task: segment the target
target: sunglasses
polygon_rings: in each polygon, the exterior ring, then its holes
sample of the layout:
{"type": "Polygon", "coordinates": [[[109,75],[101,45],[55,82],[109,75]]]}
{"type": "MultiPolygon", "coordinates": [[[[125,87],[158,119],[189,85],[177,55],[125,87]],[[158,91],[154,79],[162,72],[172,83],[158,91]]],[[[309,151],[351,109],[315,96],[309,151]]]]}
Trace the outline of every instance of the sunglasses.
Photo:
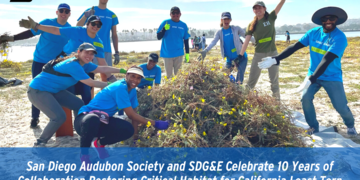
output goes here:
{"type": "Polygon", "coordinates": [[[327,22],[328,20],[333,21],[335,21],[337,18],[337,16],[328,16],[330,17],[323,16],[325,17],[321,17],[321,21],[323,22],[327,22]]]}
{"type": "Polygon", "coordinates": [[[171,14],[173,15],[180,14],[180,12],[172,12],[171,14]]]}
{"type": "Polygon", "coordinates": [[[98,26],[96,27],[101,28],[102,24],[101,23],[91,22],[90,24],[93,26],[98,26]]]}
{"type": "Polygon", "coordinates": [[[65,11],[65,14],[69,14],[70,12],[70,10],[66,9],[59,9],[60,14],[61,13],[64,13],[65,11]]]}

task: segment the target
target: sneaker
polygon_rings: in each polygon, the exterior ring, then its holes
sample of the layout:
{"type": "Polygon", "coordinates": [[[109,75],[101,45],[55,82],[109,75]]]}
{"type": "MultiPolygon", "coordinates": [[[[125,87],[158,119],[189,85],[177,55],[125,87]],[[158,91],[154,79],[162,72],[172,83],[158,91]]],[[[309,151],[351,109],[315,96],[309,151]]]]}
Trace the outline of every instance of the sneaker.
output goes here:
{"type": "Polygon", "coordinates": [[[85,172],[89,164],[91,164],[90,156],[88,155],[80,155],[81,165],[84,163],[85,163],[85,172]]]}
{"type": "Polygon", "coordinates": [[[35,142],[33,147],[46,147],[46,143],[45,143],[40,140],[38,138],[36,142],[35,142]]]}
{"type": "Polygon", "coordinates": [[[30,126],[30,128],[36,128],[38,126],[39,120],[38,118],[32,118],[30,126]]]}
{"type": "Polygon", "coordinates": [[[109,157],[109,155],[106,149],[105,150],[105,145],[98,146],[97,143],[98,139],[97,138],[93,140],[91,144],[91,147],[95,148],[96,152],[97,152],[98,156],[100,159],[104,159],[108,157],[109,157]]]}
{"type": "Polygon", "coordinates": [[[318,130],[313,129],[315,128],[310,128],[306,130],[305,131],[307,135],[314,135],[312,134],[317,133],[320,131],[318,130]]]}
{"type": "Polygon", "coordinates": [[[353,128],[347,128],[347,134],[351,136],[357,136],[357,132],[355,128],[356,127],[351,127],[353,128]]]}

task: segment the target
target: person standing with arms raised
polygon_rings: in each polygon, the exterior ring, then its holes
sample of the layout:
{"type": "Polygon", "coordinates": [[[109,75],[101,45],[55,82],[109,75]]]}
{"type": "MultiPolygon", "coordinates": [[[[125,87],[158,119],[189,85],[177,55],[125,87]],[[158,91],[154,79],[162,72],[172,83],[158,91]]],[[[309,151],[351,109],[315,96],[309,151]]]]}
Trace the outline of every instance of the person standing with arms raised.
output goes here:
{"type": "MultiPolygon", "coordinates": [[[[37,35],[41,35],[35,49],[34,54],[32,66],[31,71],[32,69],[32,78],[34,79],[37,75],[41,73],[44,65],[51,60],[55,59],[58,54],[60,54],[63,48],[68,42],[69,38],[58,35],[54,35],[40,30],[35,31],[33,28],[13,36],[0,36],[0,44],[4,41],[8,41],[12,42],[31,38],[37,35]]],[[[57,18],[49,19],[45,19],[39,23],[42,25],[49,25],[59,27],[72,27],[67,21],[71,14],[71,10],[68,4],[63,3],[58,6],[58,8],[56,12],[57,18]]],[[[38,127],[40,110],[33,105],[32,106],[32,117],[30,125],[31,129],[32,128],[38,127]]]]}
{"type": "Polygon", "coordinates": [[[306,131],[310,135],[319,132],[319,124],[316,117],[315,108],[313,102],[315,94],[323,87],[327,93],[334,107],[342,118],[344,123],[347,127],[347,135],[357,136],[357,132],[355,128],[355,120],[351,111],[347,105],[347,101],[342,78],[341,59],[348,44],[345,34],[339,29],[336,26],[344,23],[347,19],[347,13],[341,8],[329,6],[319,9],[312,15],[312,21],[316,24],[321,26],[310,30],[296,43],[290,46],[277,56],[263,58],[263,61],[259,63],[259,68],[264,69],[269,68],[275,65],[279,65],[281,61],[300,49],[309,46],[310,54],[310,65],[307,76],[304,81],[297,90],[298,92],[302,92],[302,96],[301,101],[306,121],[311,128],[306,131]]]}
{"type": "MultiPolygon", "coordinates": [[[[115,51],[114,58],[114,65],[118,64],[120,60],[118,48],[118,41],[117,30],[116,25],[119,24],[118,19],[115,13],[109,10],[107,7],[108,0],[99,0],[99,5],[92,8],[87,9],[79,18],[77,24],[77,26],[83,26],[87,23],[87,18],[91,15],[95,15],[101,18],[102,26],[98,33],[98,35],[103,42],[105,54],[105,59],[107,63],[107,65],[112,66],[112,57],[111,46],[111,42],[112,39],[114,49],[115,51]],[[110,39],[110,31],[111,33],[111,40],[110,39]]],[[[97,64],[96,60],[94,58],[94,63],[97,64]]],[[[110,77],[113,78],[115,77],[110,77]]]]}
{"type": "Polygon", "coordinates": [[[164,20],[158,29],[157,34],[157,38],[158,40],[162,39],[162,43],[160,53],[160,57],[164,57],[164,62],[165,70],[167,77],[171,77],[174,71],[175,76],[180,68],[181,68],[182,60],[184,53],[184,44],[186,53],[185,58],[185,62],[189,63],[189,45],[188,40],[190,36],[187,25],[180,20],[181,13],[178,7],[175,6],[171,8],[170,15],[171,19],[164,20]]]}
{"type": "MultiPolygon", "coordinates": [[[[247,84],[251,89],[254,88],[257,83],[261,73],[261,68],[260,70],[257,64],[261,61],[262,58],[269,56],[276,56],[278,53],[275,44],[275,21],[277,18],[277,16],[286,0],[280,0],[280,2],[274,10],[269,14],[263,1],[256,1],[253,7],[253,11],[255,14],[254,20],[249,24],[246,30],[246,36],[244,44],[240,53],[240,56],[243,56],[246,50],[249,43],[251,37],[254,36],[256,41],[255,46],[255,53],[252,62],[249,78],[247,84]]],[[[274,97],[280,102],[279,76],[279,66],[273,66],[268,69],[271,85],[271,89],[274,97]]]]}

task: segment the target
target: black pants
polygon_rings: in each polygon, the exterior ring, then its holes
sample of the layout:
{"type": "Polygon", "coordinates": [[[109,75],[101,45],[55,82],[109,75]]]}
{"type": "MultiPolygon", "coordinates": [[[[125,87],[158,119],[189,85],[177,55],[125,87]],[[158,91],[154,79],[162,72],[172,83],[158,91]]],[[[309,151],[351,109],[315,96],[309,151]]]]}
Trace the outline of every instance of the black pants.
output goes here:
{"type": "Polygon", "coordinates": [[[88,148],[84,147],[90,147],[93,139],[97,137],[100,141],[102,145],[107,145],[116,143],[131,138],[134,133],[134,129],[131,123],[124,120],[118,118],[110,117],[109,124],[105,124],[101,122],[98,116],[94,114],[79,114],[75,119],[74,124],[76,132],[80,135],[81,139],[80,140],[80,147],[82,147],[82,154],[88,154],[88,148]]]}
{"type": "MultiPolygon", "coordinates": [[[[87,105],[91,100],[91,89],[93,88],[79,81],[75,85],[68,88],[67,90],[75,95],[81,95],[82,99],[84,103],[84,105],[87,105]]],[[[89,73],[90,78],[94,79],[94,75],[95,76],[93,73],[89,73]]]]}

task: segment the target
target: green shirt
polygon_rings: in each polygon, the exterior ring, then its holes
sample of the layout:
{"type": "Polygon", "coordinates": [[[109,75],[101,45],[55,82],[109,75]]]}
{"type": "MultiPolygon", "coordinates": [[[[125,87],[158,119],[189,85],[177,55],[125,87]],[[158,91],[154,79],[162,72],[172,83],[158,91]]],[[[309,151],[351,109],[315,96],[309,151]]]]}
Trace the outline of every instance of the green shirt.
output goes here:
{"type": "Polygon", "coordinates": [[[277,17],[277,16],[274,11],[272,11],[267,19],[263,18],[257,22],[254,33],[249,30],[251,25],[251,22],[248,26],[246,30],[246,35],[253,35],[256,41],[255,46],[255,52],[260,53],[265,53],[272,52],[277,50],[275,44],[275,21],[277,17]]]}

